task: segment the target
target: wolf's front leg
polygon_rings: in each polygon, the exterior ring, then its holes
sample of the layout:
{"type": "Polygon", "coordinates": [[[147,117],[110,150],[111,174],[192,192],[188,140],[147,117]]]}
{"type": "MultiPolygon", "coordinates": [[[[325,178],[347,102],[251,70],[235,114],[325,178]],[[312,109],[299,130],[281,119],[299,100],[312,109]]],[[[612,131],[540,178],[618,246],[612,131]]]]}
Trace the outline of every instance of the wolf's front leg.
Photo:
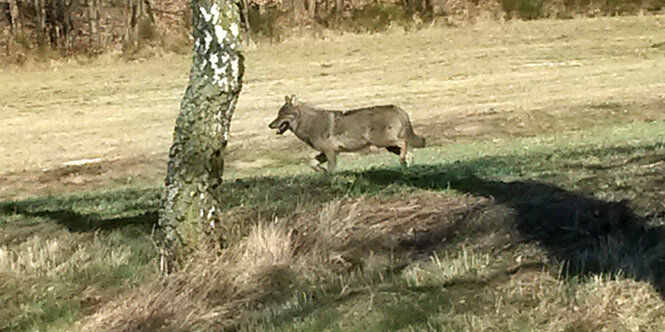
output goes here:
{"type": "Polygon", "coordinates": [[[327,170],[320,165],[324,163],[328,160],[327,159],[326,155],[322,152],[323,153],[316,154],[310,161],[310,167],[312,167],[315,171],[320,172],[324,172],[327,170]]]}
{"type": "Polygon", "coordinates": [[[403,168],[408,166],[407,156],[409,152],[408,149],[408,143],[406,140],[401,144],[400,149],[400,162],[403,168]]]}

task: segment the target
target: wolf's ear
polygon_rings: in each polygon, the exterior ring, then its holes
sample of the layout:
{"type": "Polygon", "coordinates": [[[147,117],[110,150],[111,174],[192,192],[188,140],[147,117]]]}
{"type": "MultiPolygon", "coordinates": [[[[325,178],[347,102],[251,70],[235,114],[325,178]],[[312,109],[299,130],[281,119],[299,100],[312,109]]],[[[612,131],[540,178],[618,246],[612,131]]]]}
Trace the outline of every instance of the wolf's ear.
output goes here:
{"type": "Polygon", "coordinates": [[[292,98],[287,95],[285,95],[285,102],[286,104],[290,104],[291,99],[292,98]]]}
{"type": "Polygon", "coordinates": [[[294,106],[297,104],[297,100],[295,95],[291,95],[289,103],[290,104],[294,106]]]}

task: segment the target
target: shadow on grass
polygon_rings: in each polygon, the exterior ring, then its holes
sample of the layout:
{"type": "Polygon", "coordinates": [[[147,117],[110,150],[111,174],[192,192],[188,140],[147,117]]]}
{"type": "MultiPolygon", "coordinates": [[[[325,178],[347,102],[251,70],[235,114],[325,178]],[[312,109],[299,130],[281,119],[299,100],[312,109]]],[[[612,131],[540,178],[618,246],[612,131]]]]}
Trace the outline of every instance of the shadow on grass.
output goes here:
{"type": "MultiPolygon", "coordinates": [[[[650,166],[665,159],[663,143],[636,147],[585,148],[573,151],[560,151],[503,157],[484,157],[462,162],[412,167],[408,169],[385,168],[336,174],[328,183],[318,178],[315,192],[309,192],[308,186],[315,185],[304,177],[285,179],[253,179],[246,183],[249,187],[264,181],[275,181],[275,187],[264,192],[269,199],[283,200],[281,194],[291,193],[322,202],[338,196],[401,194],[410,190],[446,191],[450,189],[471,195],[487,197],[493,202],[509,210],[508,217],[503,220],[516,230],[523,242],[531,242],[543,248],[552,259],[563,263],[565,276],[571,277],[598,274],[622,275],[650,283],[665,299],[665,220],[656,220],[652,216],[662,216],[662,205],[658,213],[650,213],[650,219],[633,211],[625,201],[620,202],[606,201],[592,197],[595,189],[609,182],[604,191],[613,191],[618,188],[610,182],[615,178],[614,168],[630,173],[634,166],[650,166]],[[581,191],[565,189],[554,184],[562,169],[576,173],[594,170],[595,179],[581,191]],[[546,175],[551,183],[535,180],[502,181],[498,179],[522,177],[529,174],[542,174],[549,171],[546,175]],[[590,157],[599,166],[591,168],[580,160],[590,157]],[[284,190],[287,181],[295,187],[284,190]]],[[[431,312],[437,312],[442,302],[459,307],[459,298],[467,298],[469,303],[476,303],[488,284],[498,282],[525,269],[540,271],[543,267],[543,263],[531,262],[506,271],[501,271],[484,279],[455,280],[433,287],[409,288],[409,292],[423,292],[426,303],[400,304],[387,308],[382,323],[382,330],[403,328],[412,323],[423,322],[431,312]],[[439,292],[442,287],[450,292],[439,292]]],[[[643,184],[644,174],[628,174],[639,181],[632,181],[634,193],[653,194],[663,189],[657,185],[663,176],[654,169],[643,184]]],[[[271,321],[274,326],[288,327],[293,318],[310,316],[322,303],[318,303],[295,312],[287,313],[271,321]]],[[[315,315],[328,323],[327,313],[315,315]]],[[[486,299],[488,306],[494,305],[494,298],[486,299]]]]}
{"type": "Polygon", "coordinates": [[[514,211],[514,226],[525,241],[531,241],[543,247],[553,258],[566,263],[566,271],[575,275],[584,275],[597,273],[624,274],[636,279],[652,283],[665,299],[665,226],[648,226],[647,220],[633,212],[625,202],[607,202],[590,197],[582,193],[566,190],[553,185],[531,180],[507,182],[485,179],[476,175],[473,168],[463,164],[413,167],[404,173],[394,170],[372,170],[361,172],[358,176],[375,185],[382,186],[395,184],[429,190],[454,189],[461,192],[488,197],[514,211]]]}
{"type": "Polygon", "coordinates": [[[92,232],[100,230],[111,230],[131,225],[140,226],[149,232],[153,225],[157,225],[157,212],[147,212],[139,215],[128,217],[122,217],[106,218],[96,214],[81,214],[69,210],[41,211],[32,212],[23,210],[19,208],[15,208],[11,205],[5,206],[19,214],[29,217],[38,217],[50,219],[66,227],[69,231],[76,232],[92,232]]]}
{"type": "Polygon", "coordinates": [[[0,226],[4,220],[12,219],[31,222],[54,222],[63,226],[73,232],[90,232],[112,230],[131,225],[137,226],[148,233],[157,222],[158,189],[131,189],[79,194],[68,196],[50,197],[17,201],[0,202],[0,226]]]}
{"type": "MultiPolygon", "coordinates": [[[[623,202],[610,202],[596,199],[584,193],[563,189],[554,185],[533,180],[505,182],[494,179],[506,176],[514,177],[547,164],[551,155],[532,154],[524,156],[486,157],[455,163],[412,167],[408,169],[371,169],[359,172],[342,172],[330,178],[316,174],[294,177],[259,177],[226,182],[221,188],[223,210],[248,214],[241,222],[255,223],[259,220],[292,215],[298,207],[316,207],[333,199],[378,194],[401,194],[409,190],[427,190],[444,191],[450,189],[469,194],[490,197],[496,202],[514,211],[512,222],[525,241],[532,241],[543,247],[554,258],[567,264],[568,271],[575,274],[604,273],[621,273],[650,282],[665,296],[665,226],[648,226],[646,218],[637,214],[623,202]]],[[[51,219],[73,231],[89,231],[113,229],[131,224],[152,228],[157,220],[159,188],[150,188],[87,194],[63,198],[48,198],[15,202],[0,202],[0,222],[9,216],[17,214],[51,219]]],[[[572,167],[584,167],[576,159],[592,156],[615,160],[624,158],[630,163],[653,162],[663,160],[663,145],[659,144],[639,147],[647,157],[634,157],[635,148],[621,147],[562,152],[556,156],[559,160],[555,166],[572,167]]],[[[252,225],[240,225],[248,230],[252,225]]]]}

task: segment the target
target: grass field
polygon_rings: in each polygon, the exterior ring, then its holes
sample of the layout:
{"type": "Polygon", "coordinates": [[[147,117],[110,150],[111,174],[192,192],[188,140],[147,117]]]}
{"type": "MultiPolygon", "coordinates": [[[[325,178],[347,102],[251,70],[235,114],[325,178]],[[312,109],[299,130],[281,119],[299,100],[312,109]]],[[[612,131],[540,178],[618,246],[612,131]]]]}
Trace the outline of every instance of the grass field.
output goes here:
{"type": "Polygon", "coordinates": [[[152,234],[178,103],[186,84],[189,58],[171,56],[130,63],[103,58],[87,63],[58,63],[0,70],[0,156],[0,303],[0,330],[235,330],[304,331],[321,330],[660,331],[665,330],[665,62],[664,16],[625,17],[476,24],[458,28],[432,28],[406,33],[396,30],[374,35],[329,35],[324,39],[303,38],[248,48],[243,92],[233,121],[224,192],[229,244],[217,254],[200,252],[184,270],[164,278],[157,275],[152,234]],[[340,173],[328,178],[315,174],[306,166],[311,150],[291,135],[278,136],[266,127],[288,93],[312,104],[333,109],[395,103],[407,110],[418,133],[426,137],[429,147],[415,151],[415,166],[402,170],[396,157],[386,152],[346,155],[339,161],[340,173]]]}

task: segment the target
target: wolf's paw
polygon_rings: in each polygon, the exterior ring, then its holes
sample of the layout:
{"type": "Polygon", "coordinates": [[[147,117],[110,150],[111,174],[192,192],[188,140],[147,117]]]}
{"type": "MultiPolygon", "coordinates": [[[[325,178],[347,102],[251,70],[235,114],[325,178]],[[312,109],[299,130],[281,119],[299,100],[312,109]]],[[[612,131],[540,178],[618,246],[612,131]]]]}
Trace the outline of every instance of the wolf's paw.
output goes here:
{"type": "Polygon", "coordinates": [[[314,170],[322,173],[326,172],[326,168],[322,167],[320,162],[319,162],[315,159],[311,160],[310,161],[309,166],[314,170]]]}
{"type": "Polygon", "coordinates": [[[412,154],[411,153],[407,153],[405,162],[405,166],[410,166],[414,164],[414,158],[412,154]]]}
{"type": "Polygon", "coordinates": [[[405,168],[413,164],[413,157],[411,154],[407,154],[404,159],[400,159],[400,163],[403,168],[405,168]]]}

